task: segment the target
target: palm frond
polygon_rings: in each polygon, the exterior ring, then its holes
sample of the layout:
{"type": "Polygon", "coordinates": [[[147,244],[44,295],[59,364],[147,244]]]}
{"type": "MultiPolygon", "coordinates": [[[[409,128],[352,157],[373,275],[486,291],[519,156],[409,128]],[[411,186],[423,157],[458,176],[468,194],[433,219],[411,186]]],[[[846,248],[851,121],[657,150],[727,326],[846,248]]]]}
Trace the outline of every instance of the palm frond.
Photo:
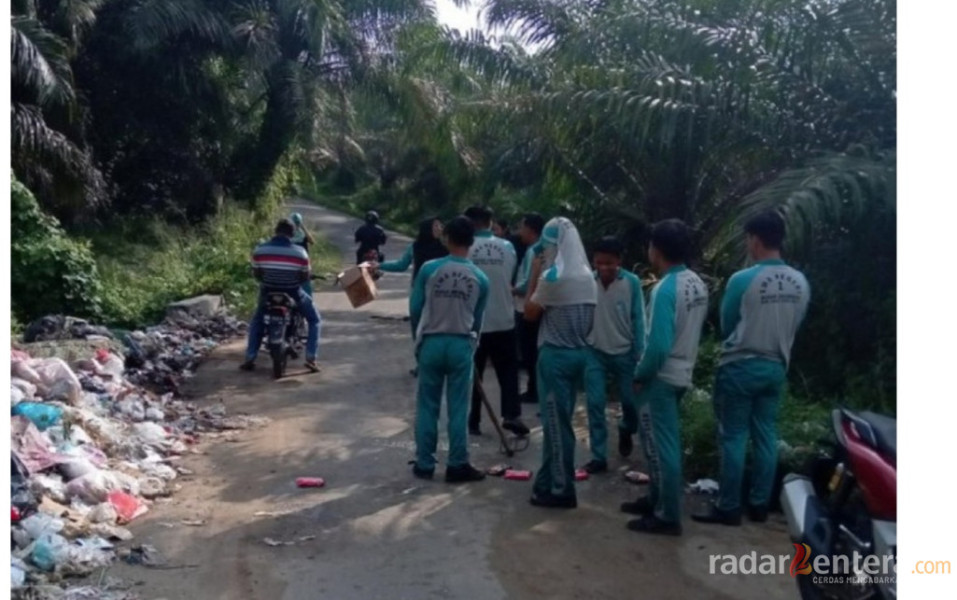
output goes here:
{"type": "Polygon", "coordinates": [[[15,101],[35,102],[42,106],[67,106],[74,101],[72,70],[69,63],[67,46],[63,40],[48,30],[36,19],[24,17],[12,17],[12,75],[14,97],[15,101]]]}
{"type": "Polygon", "coordinates": [[[882,211],[896,212],[896,155],[892,152],[877,156],[838,154],[820,156],[801,167],[783,171],[772,181],[746,196],[729,218],[708,249],[709,258],[716,262],[741,266],[744,262],[744,239],[743,226],[752,217],[766,210],[780,211],[788,225],[787,251],[791,256],[806,257],[812,252],[816,235],[826,228],[840,233],[861,222],[866,214],[882,211]]]}
{"type": "Polygon", "coordinates": [[[167,43],[174,43],[182,36],[188,35],[195,39],[220,47],[228,47],[231,42],[231,30],[223,15],[211,9],[209,4],[200,0],[140,0],[127,12],[125,25],[138,50],[145,51],[156,48],[167,43]]]}

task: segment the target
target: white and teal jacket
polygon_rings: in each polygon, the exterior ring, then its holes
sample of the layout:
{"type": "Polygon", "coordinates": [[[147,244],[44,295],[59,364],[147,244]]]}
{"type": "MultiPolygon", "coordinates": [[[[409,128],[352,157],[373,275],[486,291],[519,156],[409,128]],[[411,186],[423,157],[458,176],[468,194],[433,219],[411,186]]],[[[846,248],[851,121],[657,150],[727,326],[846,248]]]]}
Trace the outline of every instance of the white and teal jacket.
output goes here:
{"type": "Polygon", "coordinates": [[[752,267],[737,272],[729,279],[721,306],[721,315],[722,352],[719,365],[745,359],[760,358],[781,362],[787,367],[789,363],[791,350],[797,331],[807,311],[810,298],[810,286],[802,273],[778,259],[760,261],[752,267]]]}
{"type": "Polygon", "coordinates": [[[636,275],[624,269],[620,269],[616,279],[606,288],[595,272],[597,287],[597,304],[595,309],[593,326],[589,338],[590,345],[595,349],[610,355],[620,355],[629,353],[636,362],[643,352],[645,341],[645,304],[640,281],[636,275]]]}
{"type": "Polygon", "coordinates": [[[495,236],[490,230],[476,231],[474,242],[469,251],[469,259],[488,277],[488,303],[481,330],[486,333],[505,331],[515,328],[514,305],[512,290],[512,279],[517,263],[517,255],[510,241],[495,236]]]}
{"type": "Polygon", "coordinates": [[[410,313],[417,346],[426,336],[439,334],[472,337],[480,335],[482,328],[483,316],[488,300],[489,285],[487,277],[470,260],[450,256],[424,263],[415,280],[410,301],[410,313]]]}
{"type": "Polygon", "coordinates": [[[643,356],[635,371],[635,381],[642,383],[656,378],[673,386],[684,388],[691,387],[692,375],[698,352],[701,333],[708,309],[708,294],[707,287],[698,275],[682,264],[669,269],[651,292],[646,342],[643,356]]]}

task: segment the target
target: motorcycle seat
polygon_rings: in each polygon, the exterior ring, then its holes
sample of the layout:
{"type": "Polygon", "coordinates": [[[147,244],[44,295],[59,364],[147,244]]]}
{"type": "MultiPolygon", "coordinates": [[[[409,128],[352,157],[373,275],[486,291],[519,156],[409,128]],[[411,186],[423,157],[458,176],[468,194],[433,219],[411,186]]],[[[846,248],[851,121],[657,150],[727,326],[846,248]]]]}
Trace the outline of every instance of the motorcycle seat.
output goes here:
{"type": "Polygon", "coordinates": [[[896,419],[868,411],[853,413],[847,412],[857,425],[864,425],[863,429],[859,426],[859,432],[864,440],[875,449],[896,461],[896,419]]]}

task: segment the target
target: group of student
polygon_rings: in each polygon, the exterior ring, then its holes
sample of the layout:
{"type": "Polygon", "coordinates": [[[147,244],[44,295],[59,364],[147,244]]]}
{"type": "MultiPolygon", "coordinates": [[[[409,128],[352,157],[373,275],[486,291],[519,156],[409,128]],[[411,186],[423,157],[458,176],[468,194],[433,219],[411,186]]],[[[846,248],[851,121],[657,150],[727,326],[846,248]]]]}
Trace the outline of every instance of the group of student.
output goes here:
{"type": "MultiPolygon", "coordinates": [[[[611,381],[623,413],[617,426],[619,455],[629,457],[637,434],[650,473],[649,493],[621,506],[621,511],[637,516],[626,524],[634,532],[681,535],[683,476],[678,402],[691,386],[700,338],[708,310],[708,287],[687,265],[692,253],[692,233],[682,221],[670,218],[651,227],[648,260],[658,278],[646,303],[639,278],[622,267],[623,245],[610,236],[595,243],[590,262],[576,226],[564,216],[546,221],[537,213],[524,216],[518,236],[525,249],[523,257],[503,232],[495,236],[492,210],[476,205],[443,225],[438,219],[423,220],[418,237],[401,259],[378,265],[383,271],[403,271],[414,265],[410,308],[418,375],[413,476],[430,480],[435,473],[439,414],[443,391],[447,397],[449,450],[444,480],[451,483],[479,481],[486,475],[469,463],[467,435],[480,433],[481,404],[473,392],[472,377],[482,377],[487,361],[492,361],[501,391],[502,427],[521,437],[530,432],[521,418],[523,401],[537,402],[543,430],[542,464],[535,474],[530,504],[550,508],[576,508],[574,411],[578,389],[585,384],[591,456],[583,468],[593,474],[607,471],[606,387],[611,381]],[[527,392],[519,394],[520,355],[529,371],[527,392]]],[[[693,520],[739,526],[744,512],[757,523],[766,520],[777,459],[777,416],[794,338],[807,309],[811,292],[805,277],[780,258],[786,228],[781,215],[771,210],[751,218],[745,226],[746,245],[754,265],[736,273],[728,280],[720,306],[721,355],[713,394],[721,453],[720,491],[717,499],[693,520]],[[753,466],[748,498],[742,499],[743,472],[749,437],[754,441],[753,466]]]]}

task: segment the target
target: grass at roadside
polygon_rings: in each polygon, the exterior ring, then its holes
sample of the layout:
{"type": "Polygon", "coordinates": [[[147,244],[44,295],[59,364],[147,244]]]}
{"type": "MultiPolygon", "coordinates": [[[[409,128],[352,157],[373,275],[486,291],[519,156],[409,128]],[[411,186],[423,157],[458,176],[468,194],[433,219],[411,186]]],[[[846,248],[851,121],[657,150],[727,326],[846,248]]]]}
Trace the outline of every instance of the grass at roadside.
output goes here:
{"type": "MultiPolygon", "coordinates": [[[[137,327],[159,322],[168,303],[200,294],[222,294],[233,311],[244,318],[250,313],[255,303],[257,286],[249,270],[249,255],[254,246],[271,235],[272,224],[280,214],[261,215],[235,207],[227,207],[220,216],[203,226],[187,229],[169,225],[156,220],[126,221],[119,227],[107,228],[90,236],[104,289],[102,301],[104,320],[110,325],[122,327],[137,327]]],[[[329,242],[321,238],[310,251],[315,274],[335,273],[340,263],[340,255],[329,242]]]]}

